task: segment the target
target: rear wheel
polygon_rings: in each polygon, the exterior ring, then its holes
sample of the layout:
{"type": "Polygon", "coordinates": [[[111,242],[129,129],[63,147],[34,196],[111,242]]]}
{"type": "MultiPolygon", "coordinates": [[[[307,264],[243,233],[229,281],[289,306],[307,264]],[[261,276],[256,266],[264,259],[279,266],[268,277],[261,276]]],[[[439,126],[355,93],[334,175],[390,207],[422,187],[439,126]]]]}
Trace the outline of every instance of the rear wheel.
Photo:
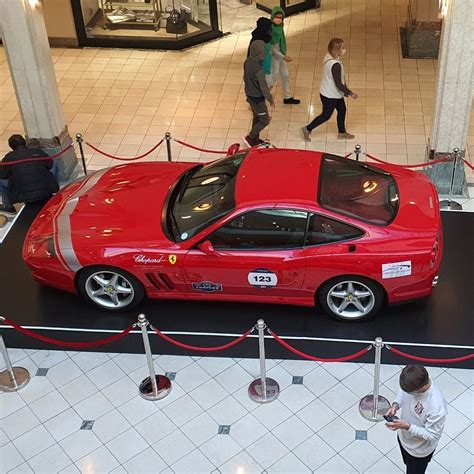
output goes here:
{"type": "Polygon", "coordinates": [[[379,310],[383,302],[383,291],[376,283],[364,277],[346,276],[342,276],[331,280],[325,283],[321,288],[318,294],[319,300],[325,311],[332,317],[339,320],[348,321],[358,321],[365,320],[375,315],[379,310]]]}
{"type": "Polygon", "coordinates": [[[79,275],[78,282],[78,289],[82,296],[87,300],[102,309],[113,311],[123,311],[130,310],[137,306],[142,300],[144,296],[144,289],[140,282],[131,274],[123,270],[112,267],[93,267],[95,268],[86,269],[79,275]]]}

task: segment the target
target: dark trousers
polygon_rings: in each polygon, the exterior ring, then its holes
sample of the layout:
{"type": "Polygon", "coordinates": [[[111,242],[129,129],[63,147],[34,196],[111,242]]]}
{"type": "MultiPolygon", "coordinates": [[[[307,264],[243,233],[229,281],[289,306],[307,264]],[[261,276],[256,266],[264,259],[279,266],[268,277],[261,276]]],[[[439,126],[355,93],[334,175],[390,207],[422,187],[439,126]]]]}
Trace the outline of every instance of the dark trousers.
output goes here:
{"type": "Polygon", "coordinates": [[[321,114],[314,119],[310,124],[306,126],[307,130],[311,131],[317,127],[330,119],[335,109],[337,110],[337,124],[339,133],[346,133],[345,127],[346,107],[345,102],[343,98],[337,99],[328,98],[320,94],[320,98],[322,103],[323,108],[321,114]]]}
{"type": "Polygon", "coordinates": [[[265,100],[253,100],[249,97],[247,97],[247,101],[252,109],[253,116],[252,123],[252,127],[249,136],[254,140],[258,140],[261,131],[269,124],[271,119],[268,113],[268,109],[265,100]]]}
{"type": "Polygon", "coordinates": [[[434,453],[434,450],[430,455],[421,458],[415,457],[408,453],[403,447],[397,435],[397,439],[400,447],[403,460],[406,467],[406,474],[425,474],[428,464],[431,460],[434,453]]]}

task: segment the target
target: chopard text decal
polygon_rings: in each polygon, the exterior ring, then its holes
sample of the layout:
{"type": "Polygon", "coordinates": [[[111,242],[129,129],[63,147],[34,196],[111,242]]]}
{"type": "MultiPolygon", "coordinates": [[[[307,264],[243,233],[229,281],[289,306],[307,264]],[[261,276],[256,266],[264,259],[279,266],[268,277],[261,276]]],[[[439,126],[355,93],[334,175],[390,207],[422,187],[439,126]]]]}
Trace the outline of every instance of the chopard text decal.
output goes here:
{"type": "Polygon", "coordinates": [[[135,263],[146,264],[158,264],[164,262],[164,256],[162,255],[158,257],[148,257],[142,254],[135,254],[133,257],[135,263]]]}

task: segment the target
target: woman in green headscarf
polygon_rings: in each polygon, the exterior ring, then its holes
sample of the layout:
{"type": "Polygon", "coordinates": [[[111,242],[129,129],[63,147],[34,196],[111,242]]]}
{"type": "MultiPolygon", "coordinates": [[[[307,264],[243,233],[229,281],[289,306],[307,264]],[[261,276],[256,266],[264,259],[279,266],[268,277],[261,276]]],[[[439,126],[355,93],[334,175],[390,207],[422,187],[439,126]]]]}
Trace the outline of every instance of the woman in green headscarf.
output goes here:
{"type": "Polygon", "coordinates": [[[267,82],[270,87],[275,86],[280,76],[282,77],[284,96],[284,104],[299,104],[300,100],[293,98],[290,91],[289,76],[288,68],[286,63],[293,61],[287,54],[287,48],[283,22],[285,14],[283,9],[277,6],[273,8],[271,13],[272,27],[271,52],[271,72],[266,76],[267,82]]]}

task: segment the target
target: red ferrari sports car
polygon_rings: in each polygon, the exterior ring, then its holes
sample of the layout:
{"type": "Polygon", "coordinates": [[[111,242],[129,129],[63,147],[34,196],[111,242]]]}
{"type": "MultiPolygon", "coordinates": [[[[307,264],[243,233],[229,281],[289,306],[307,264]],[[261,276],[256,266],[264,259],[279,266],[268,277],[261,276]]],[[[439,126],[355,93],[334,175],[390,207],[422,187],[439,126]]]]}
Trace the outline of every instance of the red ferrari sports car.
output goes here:
{"type": "Polygon", "coordinates": [[[146,296],[150,298],[282,303],[308,306],[321,305],[329,315],[342,320],[362,320],[375,314],[384,303],[393,303],[428,296],[436,283],[442,252],[442,233],[437,193],[429,180],[421,174],[392,165],[373,165],[319,152],[282,149],[250,149],[208,164],[155,162],[127,164],[98,171],[67,186],[50,200],[32,224],[23,246],[23,256],[36,281],[71,292],[75,292],[104,310],[130,310],[146,296]]]}

